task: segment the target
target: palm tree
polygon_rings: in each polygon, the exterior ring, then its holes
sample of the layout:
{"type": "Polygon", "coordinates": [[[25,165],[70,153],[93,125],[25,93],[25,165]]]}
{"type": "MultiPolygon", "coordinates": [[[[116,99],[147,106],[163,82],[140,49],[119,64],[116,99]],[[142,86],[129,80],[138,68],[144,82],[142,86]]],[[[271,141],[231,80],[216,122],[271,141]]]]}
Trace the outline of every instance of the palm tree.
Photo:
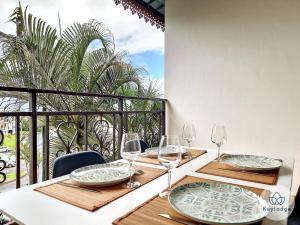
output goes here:
{"type": "MultiPolygon", "coordinates": [[[[32,88],[61,90],[91,93],[114,94],[128,94],[138,96],[158,97],[157,89],[152,84],[144,87],[141,77],[147,72],[142,68],[136,68],[124,60],[127,52],[116,52],[112,33],[103,23],[93,20],[83,24],[76,23],[64,30],[59,36],[56,29],[48,25],[41,19],[27,13],[27,7],[24,11],[19,3],[9,20],[16,24],[16,35],[6,34],[0,31],[0,43],[2,54],[0,58],[0,85],[32,88]],[[90,50],[90,47],[96,40],[99,46],[94,50],[90,50]]],[[[47,111],[78,111],[78,109],[92,111],[111,110],[115,108],[114,101],[97,98],[43,94],[38,95],[38,108],[47,111]]],[[[53,158],[57,156],[57,152],[66,152],[65,147],[56,135],[56,127],[63,122],[69,122],[66,126],[62,126],[62,136],[67,139],[72,139],[75,128],[79,130],[73,148],[82,149],[83,118],[79,116],[54,116],[50,120],[51,124],[50,151],[53,158]]],[[[4,93],[5,107],[11,106],[18,110],[28,102],[28,96],[20,94],[15,95],[4,93]]],[[[98,141],[92,131],[92,125],[99,118],[95,116],[89,116],[88,120],[89,128],[89,142],[94,145],[98,141]]],[[[130,107],[141,109],[157,108],[159,106],[147,103],[132,103],[130,107]]],[[[111,148],[111,143],[100,143],[102,148],[111,148]]],[[[112,116],[106,116],[104,120],[111,124],[112,116]]],[[[132,122],[132,128],[139,129],[136,125],[132,122]]],[[[111,154],[106,155],[110,158],[111,154]]]]}
{"type": "MultiPolygon", "coordinates": [[[[162,128],[160,121],[162,119],[160,114],[148,113],[142,114],[136,114],[128,115],[127,120],[126,118],[128,130],[132,132],[138,132],[141,138],[145,141],[151,146],[158,146],[160,138],[161,133],[160,132],[162,128]]],[[[162,97],[160,90],[159,84],[154,80],[150,80],[143,81],[143,87],[140,91],[135,87],[128,85],[122,86],[120,91],[121,95],[132,96],[136,96],[139,91],[140,95],[149,97],[150,98],[162,97]]],[[[148,100],[150,101],[132,100],[128,102],[125,102],[124,107],[126,111],[131,111],[138,110],[143,111],[160,110],[162,106],[161,107],[161,102],[154,101],[148,100]]]]}
{"type": "MultiPolygon", "coordinates": [[[[27,8],[23,13],[21,5],[15,9],[10,21],[16,23],[16,36],[7,34],[0,32],[0,42],[2,47],[3,55],[0,66],[1,83],[8,86],[12,86],[60,90],[69,90],[77,92],[102,93],[107,93],[114,94],[118,88],[125,84],[134,83],[139,87],[140,77],[145,71],[141,68],[134,68],[131,64],[125,63],[124,58],[127,52],[115,52],[114,39],[112,34],[108,28],[102,23],[92,20],[88,23],[80,24],[76,23],[69,27],[62,33],[61,37],[58,36],[56,30],[41,20],[27,13],[27,8]],[[99,47],[95,50],[89,52],[89,46],[96,40],[100,42],[99,47]]],[[[56,102],[52,98],[48,102],[47,107],[58,109],[69,109],[74,105],[67,104],[61,99],[55,97],[56,102]]],[[[42,102],[45,103],[49,96],[42,97],[42,102]]]]}

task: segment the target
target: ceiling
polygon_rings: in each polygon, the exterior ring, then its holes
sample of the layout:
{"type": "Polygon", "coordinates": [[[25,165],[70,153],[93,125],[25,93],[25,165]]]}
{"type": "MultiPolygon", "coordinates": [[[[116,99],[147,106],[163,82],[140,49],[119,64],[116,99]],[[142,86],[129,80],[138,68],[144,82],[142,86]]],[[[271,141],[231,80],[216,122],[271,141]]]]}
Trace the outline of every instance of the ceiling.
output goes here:
{"type": "Polygon", "coordinates": [[[165,0],[141,0],[144,2],[149,6],[155,10],[156,11],[163,16],[165,15],[165,0]]]}
{"type": "Polygon", "coordinates": [[[143,18],[147,24],[150,20],[150,24],[153,26],[155,25],[158,29],[165,30],[165,0],[114,0],[115,4],[117,5],[121,4],[125,10],[130,9],[133,15],[137,14],[140,19],[143,18]]]}

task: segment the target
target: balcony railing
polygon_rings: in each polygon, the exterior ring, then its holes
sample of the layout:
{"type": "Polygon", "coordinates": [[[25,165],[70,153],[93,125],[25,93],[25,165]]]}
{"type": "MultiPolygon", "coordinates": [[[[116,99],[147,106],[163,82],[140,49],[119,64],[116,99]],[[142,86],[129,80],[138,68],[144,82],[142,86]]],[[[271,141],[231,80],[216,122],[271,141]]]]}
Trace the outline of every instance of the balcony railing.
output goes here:
{"type": "MultiPolygon", "coordinates": [[[[18,95],[22,96],[22,107],[17,110],[12,110],[0,112],[0,118],[2,121],[2,130],[0,125],[0,146],[4,142],[6,137],[4,127],[5,118],[8,120],[14,136],[15,147],[14,151],[16,168],[15,171],[15,180],[16,188],[21,187],[21,162],[26,155],[23,148],[28,148],[29,166],[28,170],[29,174],[29,178],[28,183],[32,184],[42,180],[46,180],[51,178],[52,165],[55,158],[63,154],[68,154],[75,151],[84,151],[91,150],[100,152],[108,162],[120,158],[120,146],[122,134],[128,131],[139,132],[140,138],[150,145],[157,145],[159,141],[160,136],[165,133],[165,106],[166,100],[159,98],[145,98],[98,94],[35,89],[8,87],[0,87],[1,99],[10,98],[7,104],[13,104],[13,99],[19,99],[18,95]],[[56,110],[52,107],[45,106],[45,102],[51,98],[62,98],[67,105],[68,98],[74,98],[81,100],[88,97],[90,104],[96,98],[101,99],[101,104],[106,105],[110,107],[99,107],[95,110],[90,111],[85,105],[80,105],[74,110],[56,110]],[[26,119],[29,128],[23,128],[22,120],[26,119]],[[24,144],[23,136],[27,137],[28,147],[24,144]],[[45,99],[42,101],[38,100],[41,98],[45,99]]],[[[5,160],[0,161],[0,190],[2,184],[6,181],[5,166],[5,160]]]]}

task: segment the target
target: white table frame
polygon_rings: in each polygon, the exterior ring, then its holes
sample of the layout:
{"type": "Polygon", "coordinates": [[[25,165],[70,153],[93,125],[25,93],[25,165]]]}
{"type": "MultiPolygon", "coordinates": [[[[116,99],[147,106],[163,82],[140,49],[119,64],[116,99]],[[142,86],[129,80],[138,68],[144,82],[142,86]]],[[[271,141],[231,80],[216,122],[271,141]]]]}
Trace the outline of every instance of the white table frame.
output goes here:
{"type": "MultiPolygon", "coordinates": [[[[0,194],[0,212],[15,220],[19,225],[79,225],[111,225],[114,220],[123,215],[157,194],[167,187],[167,176],[166,174],[106,205],[94,212],[88,211],[53,198],[33,190],[36,187],[50,184],[60,180],[66,179],[68,176],[61,177],[7,192],[0,194]]],[[[172,184],[187,175],[203,178],[264,189],[273,190],[278,185],[282,185],[290,189],[292,182],[292,177],[294,165],[294,159],[283,157],[283,168],[281,168],[277,185],[269,185],[216,176],[198,173],[194,172],[217,157],[216,150],[207,150],[207,153],[175,169],[172,173],[172,184]]],[[[276,222],[265,219],[262,225],[285,225],[287,221],[282,221],[276,222]]],[[[134,164],[157,168],[163,168],[161,166],[137,162],[134,164]]]]}

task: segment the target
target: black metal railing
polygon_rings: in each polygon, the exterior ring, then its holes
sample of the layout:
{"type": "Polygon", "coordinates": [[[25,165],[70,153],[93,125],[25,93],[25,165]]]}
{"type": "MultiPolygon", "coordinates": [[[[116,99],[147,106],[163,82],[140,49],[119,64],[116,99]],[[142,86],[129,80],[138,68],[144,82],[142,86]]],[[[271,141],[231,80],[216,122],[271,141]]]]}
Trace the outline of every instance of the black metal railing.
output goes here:
{"type": "MultiPolygon", "coordinates": [[[[5,98],[19,98],[18,94],[22,95],[22,103],[29,108],[22,110],[4,111],[0,112],[0,118],[12,118],[15,146],[16,180],[16,188],[21,187],[21,165],[22,157],[26,157],[21,153],[25,148],[29,148],[29,183],[32,184],[39,181],[39,172],[43,173],[40,180],[46,180],[51,178],[51,172],[52,164],[55,158],[63,154],[67,154],[76,151],[84,151],[91,150],[100,152],[108,161],[115,160],[120,158],[120,146],[122,134],[128,131],[138,132],[143,140],[150,145],[157,145],[159,141],[160,136],[165,133],[165,106],[166,100],[159,98],[149,98],[131,97],[101,94],[35,89],[8,87],[0,87],[0,97],[5,98]],[[103,99],[103,102],[109,102],[109,107],[99,107],[95,110],[90,111],[83,105],[79,106],[76,110],[56,110],[46,105],[48,98],[53,98],[53,96],[65,99],[74,97],[78,99],[83,98],[98,98],[103,99]],[[28,125],[27,130],[22,127],[22,119],[26,118],[28,125]],[[28,147],[24,143],[23,136],[27,137],[28,147]],[[137,106],[135,109],[135,102],[143,102],[137,106]],[[45,99],[40,102],[40,98],[45,99]],[[41,145],[42,150],[38,149],[41,145]],[[145,104],[150,102],[153,104],[145,104]]],[[[4,165],[0,167],[0,183],[5,181],[5,174],[3,171],[5,167],[5,163],[0,160],[4,165]]],[[[5,139],[5,136],[0,126],[0,146],[5,139]]]]}

